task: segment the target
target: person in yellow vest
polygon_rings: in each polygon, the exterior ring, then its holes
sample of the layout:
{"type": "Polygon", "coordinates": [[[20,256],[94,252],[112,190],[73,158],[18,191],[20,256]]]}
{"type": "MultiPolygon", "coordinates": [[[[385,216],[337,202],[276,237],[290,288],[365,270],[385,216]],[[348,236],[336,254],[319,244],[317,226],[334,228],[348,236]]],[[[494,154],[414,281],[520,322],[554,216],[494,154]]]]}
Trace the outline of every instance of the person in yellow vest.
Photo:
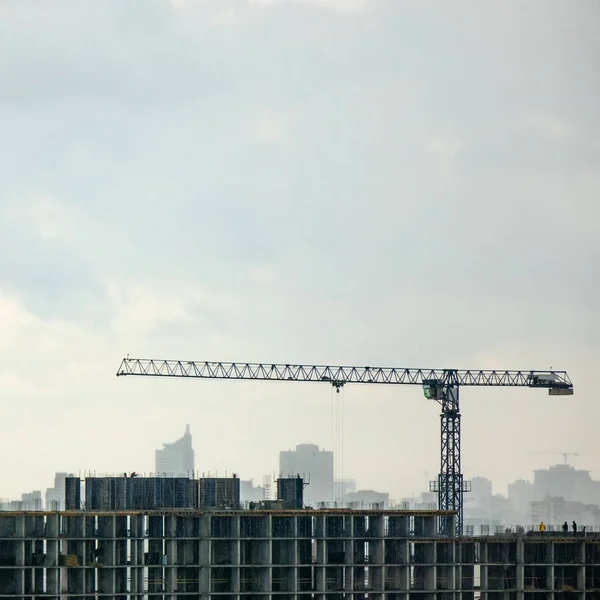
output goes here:
{"type": "Polygon", "coordinates": [[[539,532],[543,533],[544,532],[546,531],[546,527],[543,521],[541,521],[539,525],[539,532]]]}

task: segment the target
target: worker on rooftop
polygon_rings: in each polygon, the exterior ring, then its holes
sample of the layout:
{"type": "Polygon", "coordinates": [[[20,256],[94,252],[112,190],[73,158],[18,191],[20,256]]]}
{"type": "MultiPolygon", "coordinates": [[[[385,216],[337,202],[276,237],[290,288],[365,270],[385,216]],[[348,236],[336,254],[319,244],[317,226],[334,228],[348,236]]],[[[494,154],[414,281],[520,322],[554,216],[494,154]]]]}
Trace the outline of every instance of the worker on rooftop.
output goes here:
{"type": "Polygon", "coordinates": [[[546,531],[546,526],[542,520],[539,525],[539,531],[542,533],[546,531]]]}
{"type": "Polygon", "coordinates": [[[566,534],[568,533],[568,529],[569,529],[567,521],[565,521],[562,527],[563,533],[566,534]]]}

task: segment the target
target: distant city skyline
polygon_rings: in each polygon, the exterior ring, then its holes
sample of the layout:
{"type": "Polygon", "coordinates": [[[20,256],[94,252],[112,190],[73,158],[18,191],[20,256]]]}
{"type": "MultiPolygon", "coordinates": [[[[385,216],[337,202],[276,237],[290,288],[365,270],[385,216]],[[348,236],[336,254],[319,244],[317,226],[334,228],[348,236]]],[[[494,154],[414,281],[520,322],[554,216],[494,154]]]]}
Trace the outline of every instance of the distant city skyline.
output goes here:
{"type": "MultiPolygon", "coordinates": [[[[357,491],[359,498],[367,493],[385,495],[391,502],[403,502],[417,494],[424,498],[428,493],[427,489],[408,491],[402,494],[389,493],[389,489],[374,490],[372,486],[350,477],[340,481],[333,481],[333,466],[336,459],[334,452],[312,443],[296,444],[295,450],[284,450],[279,452],[278,473],[282,475],[299,474],[312,481],[305,496],[312,503],[339,501],[347,496],[350,502],[357,491]],[[315,460],[320,457],[325,460],[315,460]]],[[[600,503],[600,483],[593,480],[589,470],[579,469],[567,464],[567,456],[581,456],[574,452],[548,451],[528,451],[527,454],[563,456],[563,461],[545,468],[533,468],[531,480],[522,478],[511,481],[502,493],[495,492],[493,497],[509,499],[514,503],[521,496],[521,507],[534,499],[540,500],[544,495],[535,490],[545,489],[551,497],[559,497],[565,485],[560,478],[560,474],[577,474],[564,496],[567,501],[576,501],[586,504],[600,503]],[[539,482],[542,477],[546,477],[546,483],[539,482]],[[558,480],[551,473],[559,474],[558,480]]],[[[201,474],[195,470],[195,453],[193,448],[190,425],[186,424],[183,436],[172,442],[163,442],[163,448],[155,449],[155,469],[151,473],[173,476],[217,476],[219,471],[208,469],[201,474]]],[[[44,506],[59,507],[66,472],[56,472],[54,486],[46,489],[44,506]]],[[[473,487],[472,492],[464,497],[468,509],[471,499],[479,495],[488,496],[493,482],[485,476],[477,476],[470,478],[473,487]],[[478,490],[479,485],[485,486],[487,491],[478,490]]],[[[253,488],[250,479],[238,469],[233,469],[230,473],[237,473],[241,478],[242,495],[255,501],[266,493],[259,483],[253,488]]],[[[31,503],[31,492],[26,492],[13,496],[0,493],[0,500],[5,504],[10,501],[31,503]]],[[[277,475],[274,470],[270,488],[274,488],[277,475]]],[[[388,483],[393,488],[394,479],[390,479],[388,483]]],[[[90,472],[110,474],[99,470],[90,472]]],[[[117,471],[112,474],[120,475],[122,471],[117,471]]],[[[420,500],[426,504],[430,501],[420,500]]]]}
{"type": "Polygon", "coordinates": [[[176,477],[181,476],[186,476],[190,477],[194,476],[195,468],[195,457],[194,450],[192,446],[192,438],[189,423],[185,428],[185,432],[183,436],[174,442],[163,443],[163,448],[155,450],[155,473],[159,475],[167,475],[176,477]]]}
{"type": "MultiPolygon", "coordinates": [[[[531,525],[536,519],[542,519],[550,525],[557,519],[574,519],[590,526],[600,525],[600,482],[593,479],[588,470],[576,468],[563,462],[544,468],[533,469],[530,479],[516,479],[509,484],[505,493],[499,493],[491,479],[485,476],[471,477],[472,492],[465,495],[465,525],[471,527],[513,526],[517,524],[531,525]]],[[[281,476],[302,475],[311,483],[305,487],[304,496],[307,505],[332,501],[334,484],[333,473],[334,452],[310,443],[296,444],[295,450],[284,450],[279,452],[279,472],[281,476]]],[[[367,504],[396,502],[416,508],[431,508],[436,502],[436,495],[424,490],[413,498],[408,494],[398,497],[391,496],[387,489],[373,490],[353,479],[349,478],[335,483],[344,501],[348,503],[367,504]]],[[[183,436],[174,442],[163,443],[163,449],[158,449],[155,454],[157,474],[171,474],[171,468],[174,475],[196,476],[193,467],[194,455],[190,428],[187,424],[183,436]],[[176,469],[187,469],[183,473],[176,469]]],[[[25,510],[44,508],[55,510],[64,507],[64,483],[67,472],[56,472],[54,479],[54,487],[46,489],[45,502],[42,502],[42,492],[22,492],[20,499],[4,499],[0,504],[0,509],[25,510]]],[[[242,501],[260,501],[267,495],[264,488],[244,479],[242,474],[239,484],[242,501]]],[[[276,487],[273,479],[271,486],[276,487]]]]}

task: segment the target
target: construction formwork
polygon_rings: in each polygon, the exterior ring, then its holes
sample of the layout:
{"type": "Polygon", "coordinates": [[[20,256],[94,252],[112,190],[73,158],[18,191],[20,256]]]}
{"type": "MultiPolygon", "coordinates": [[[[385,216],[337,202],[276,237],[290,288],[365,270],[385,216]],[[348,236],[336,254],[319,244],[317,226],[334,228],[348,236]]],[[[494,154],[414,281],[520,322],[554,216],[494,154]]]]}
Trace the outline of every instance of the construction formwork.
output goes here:
{"type": "Polygon", "coordinates": [[[198,496],[197,507],[203,509],[240,509],[240,479],[235,476],[228,478],[208,477],[197,480],[198,490],[198,496]]]}
{"type": "Polygon", "coordinates": [[[283,508],[290,509],[302,509],[304,505],[303,497],[304,487],[304,480],[299,476],[294,477],[279,477],[276,482],[277,488],[277,499],[282,502],[283,508]]]}
{"type": "Polygon", "coordinates": [[[78,510],[84,508],[88,510],[149,510],[183,508],[198,508],[198,482],[189,478],[181,477],[114,477],[110,476],[98,477],[93,476],[82,480],[78,477],[67,477],[65,481],[66,510],[78,510]],[[81,491],[83,486],[85,493],[85,502],[82,503],[81,491]]]}
{"type": "Polygon", "coordinates": [[[155,511],[0,512],[0,598],[105,599],[155,598],[163,600],[181,598],[249,600],[253,598],[303,599],[448,600],[466,599],[531,600],[574,598],[581,600],[600,599],[600,537],[563,535],[548,536],[517,534],[480,537],[447,537],[440,534],[453,514],[436,512],[327,510],[237,511],[203,512],[195,510],[155,511]]]}

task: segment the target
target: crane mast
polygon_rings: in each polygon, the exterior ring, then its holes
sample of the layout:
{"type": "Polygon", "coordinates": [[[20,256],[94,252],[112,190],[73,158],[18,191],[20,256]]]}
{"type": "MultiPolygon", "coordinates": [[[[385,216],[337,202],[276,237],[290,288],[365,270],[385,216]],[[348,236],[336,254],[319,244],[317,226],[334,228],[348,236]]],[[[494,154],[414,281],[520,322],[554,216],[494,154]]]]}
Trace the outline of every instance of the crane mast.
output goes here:
{"type": "MultiPolygon", "coordinates": [[[[440,470],[437,481],[431,482],[430,489],[438,493],[438,506],[440,510],[457,512],[454,534],[462,535],[463,519],[463,496],[470,486],[464,480],[461,467],[461,418],[459,402],[460,387],[524,387],[548,389],[549,395],[573,395],[573,385],[565,371],[474,370],[401,368],[311,365],[297,365],[281,363],[249,363],[137,359],[128,357],[123,359],[116,376],[132,376],[265,381],[320,382],[330,384],[338,391],[346,384],[417,385],[422,386],[426,398],[436,401],[440,405],[441,437],[440,470]]],[[[448,527],[442,521],[442,528],[448,527]]]]}

